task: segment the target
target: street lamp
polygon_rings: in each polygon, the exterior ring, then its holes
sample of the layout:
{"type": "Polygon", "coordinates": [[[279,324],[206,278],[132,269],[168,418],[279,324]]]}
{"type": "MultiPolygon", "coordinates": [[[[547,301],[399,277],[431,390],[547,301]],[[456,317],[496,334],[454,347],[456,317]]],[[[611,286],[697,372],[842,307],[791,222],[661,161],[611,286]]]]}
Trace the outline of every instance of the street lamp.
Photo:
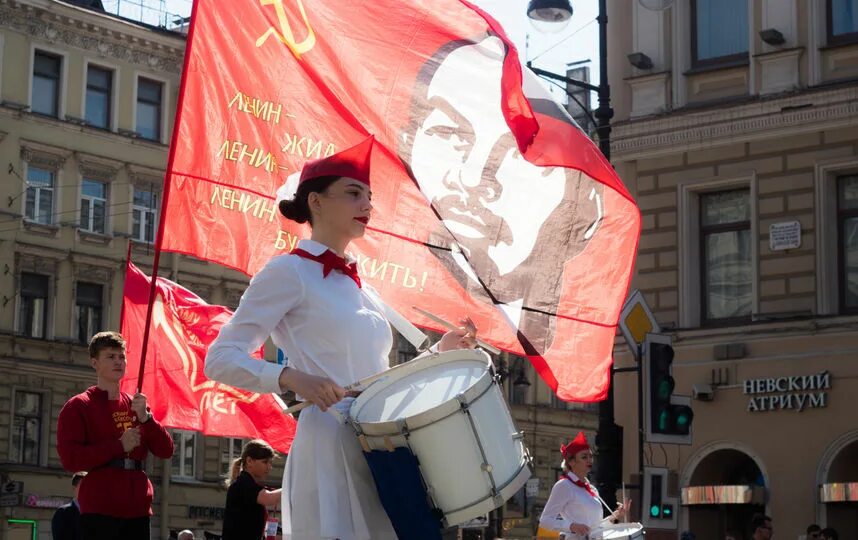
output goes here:
{"type": "Polygon", "coordinates": [[[573,11],[571,6],[569,0],[531,0],[528,5],[527,12],[533,26],[538,30],[542,32],[558,32],[563,30],[569,23],[573,11]]]}
{"type": "MultiPolygon", "coordinates": [[[[596,441],[599,456],[596,465],[596,483],[605,502],[612,508],[616,506],[616,492],[622,480],[622,428],[615,423],[614,410],[614,374],[612,369],[607,398],[599,403],[599,424],[596,441]]],[[[613,110],[610,105],[610,89],[608,83],[607,60],[607,0],[599,0],[599,11],[597,19],[599,26],[599,45],[600,73],[598,86],[559,75],[534,67],[528,61],[528,67],[535,73],[543,77],[564,82],[570,85],[598,92],[598,106],[594,114],[596,121],[599,147],[606,159],[610,160],[610,121],[613,116],[613,110]]],[[[572,13],[572,8],[568,1],[531,0],[528,9],[528,18],[546,23],[568,20],[572,13]]]]}
{"type": "MultiPolygon", "coordinates": [[[[599,47],[600,73],[598,86],[582,81],[575,80],[534,67],[528,61],[528,67],[535,73],[546,78],[564,82],[577,87],[597,92],[598,100],[598,106],[594,113],[596,121],[599,147],[606,159],[610,160],[610,121],[613,116],[613,110],[610,105],[610,88],[608,83],[607,60],[607,0],[599,0],[599,13],[597,19],[599,27],[599,47]]],[[[567,0],[531,0],[528,7],[528,17],[533,21],[537,21],[544,24],[563,24],[567,23],[572,14],[572,7],[567,0]]]]}

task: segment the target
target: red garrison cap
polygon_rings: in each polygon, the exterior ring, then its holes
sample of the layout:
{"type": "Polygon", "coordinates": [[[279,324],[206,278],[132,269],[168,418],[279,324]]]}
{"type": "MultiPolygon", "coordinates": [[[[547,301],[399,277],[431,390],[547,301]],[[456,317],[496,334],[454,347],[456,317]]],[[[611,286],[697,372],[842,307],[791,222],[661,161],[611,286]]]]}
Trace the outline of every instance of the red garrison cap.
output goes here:
{"type": "Polygon", "coordinates": [[[589,444],[583,431],[578,433],[576,437],[571,442],[566,445],[562,445],[560,449],[564,458],[570,458],[582,450],[589,450],[589,444]]]}
{"type": "Polygon", "coordinates": [[[370,160],[372,148],[375,140],[372,134],[366,139],[354,146],[322,159],[307,162],[304,166],[300,176],[299,183],[319,177],[330,176],[349,177],[370,186],[370,160]]]}

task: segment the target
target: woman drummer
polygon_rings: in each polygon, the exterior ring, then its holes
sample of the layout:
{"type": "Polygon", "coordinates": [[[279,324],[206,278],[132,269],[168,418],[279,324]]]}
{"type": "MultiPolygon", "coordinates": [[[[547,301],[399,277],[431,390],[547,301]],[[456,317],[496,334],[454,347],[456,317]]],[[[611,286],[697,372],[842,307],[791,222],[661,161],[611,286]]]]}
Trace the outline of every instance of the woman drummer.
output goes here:
{"type": "MultiPolygon", "coordinates": [[[[351,402],[343,386],[387,369],[393,337],[382,308],[358,276],[355,262],[345,254],[350,242],[363,236],[373,210],[370,187],[370,157],[374,140],[371,136],[354,147],[305,165],[295,187],[278,190],[279,209],[285,217],[298,223],[311,223],[311,239],[302,239],[292,253],[272,258],[252,279],[236,311],[209,349],[205,369],[206,376],[224,383],[262,393],[292,391],[313,405],[302,412],[283,478],[282,516],[284,537],[296,539],[338,539],[342,540],[395,539],[395,533],[380,503],[371,474],[353,430],[325,411],[332,407],[345,414],[351,402]],[[289,367],[254,360],[249,354],[258,349],[270,335],[274,344],[289,353],[289,367]]],[[[438,351],[475,347],[475,327],[468,319],[463,330],[447,332],[436,346],[438,351]]]]}
{"type": "MultiPolygon", "coordinates": [[[[567,538],[584,538],[604,520],[603,513],[604,503],[601,499],[595,486],[586,479],[593,465],[593,455],[583,431],[579,433],[568,445],[561,446],[563,475],[553,486],[539,521],[539,527],[565,533],[567,538]]],[[[625,518],[631,501],[626,501],[613,512],[609,519],[614,520],[625,518]]]]}

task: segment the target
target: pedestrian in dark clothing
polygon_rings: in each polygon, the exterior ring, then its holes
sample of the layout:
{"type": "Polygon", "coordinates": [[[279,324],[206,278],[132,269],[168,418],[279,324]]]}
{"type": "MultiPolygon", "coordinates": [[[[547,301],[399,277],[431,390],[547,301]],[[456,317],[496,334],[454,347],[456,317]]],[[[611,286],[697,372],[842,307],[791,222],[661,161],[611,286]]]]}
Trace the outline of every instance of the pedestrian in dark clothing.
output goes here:
{"type": "Polygon", "coordinates": [[[87,473],[85,472],[77,472],[72,476],[73,498],[71,502],[58,508],[55,512],[52,519],[51,528],[53,540],[82,540],[80,528],[80,510],[78,501],[79,485],[87,473]]]}
{"type": "Polygon", "coordinates": [[[233,462],[227,494],[222,536],[223,540],[259,540],[263,538],[268,521],[267,506],[274,505],[280,502],[281,489],[269,490],[264,487],[263,482],[270,472],[276,453],[268,444],[260,440],[252,440],[244,445],[241,456],[233,462]]]}

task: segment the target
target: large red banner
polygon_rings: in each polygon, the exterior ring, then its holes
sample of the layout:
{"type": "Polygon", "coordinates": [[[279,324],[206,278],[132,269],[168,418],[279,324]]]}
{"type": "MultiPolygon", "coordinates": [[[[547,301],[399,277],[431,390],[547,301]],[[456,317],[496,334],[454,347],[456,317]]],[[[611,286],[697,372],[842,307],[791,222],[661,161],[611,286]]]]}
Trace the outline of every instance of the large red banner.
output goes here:
{"type": "Polygon", "coordinates": [[[362,275],[386,300],[420,326],[439,329],[410,308],[417,305],[451,322],[468,313],[476,321],[482,337],[504,349],[528,356],[544,379],[563,400],[595,401],[606,396],[616,323],[628,287],[641,223],[637,207],[599,150],[521,66],[515,50],[495,21],[465,1],[335,0],[232,0],[199,0],[195,3],[168,176],[162,247],[224,264],[252,275],[273,256],[290,251],[310,230],[281,218],[274,202],[275,191],[308,160],[330,155],[374,133],[377,141],[372,159],[373,218],[365,238],[351,245],[362,275]]]}
{"type": "MultiPolygon", "coordinates": [[[[295,433],[296,422],[292,416],[284,415],[275,397],[241,390],[208,379],[204,374],[204,362],[207,348],[216,337],[221,327],[233,314],[226,307],[208,304],[188,290],[164,278],[158,278],[142,390],[148,396],[153,416],[162,424],[168,427],[197,431],[214,436],[264,439],[280,452],[288,453],[295,433]]],[[[139,367],[151,279],[129,262],[126,272],[121,327],[121,332],[127,341],[127,377],[122,379],[121,390],[132,394],[136,392],[139,367]]],[[[262,361],[262,350],[255,355],[262,361]]]]}

